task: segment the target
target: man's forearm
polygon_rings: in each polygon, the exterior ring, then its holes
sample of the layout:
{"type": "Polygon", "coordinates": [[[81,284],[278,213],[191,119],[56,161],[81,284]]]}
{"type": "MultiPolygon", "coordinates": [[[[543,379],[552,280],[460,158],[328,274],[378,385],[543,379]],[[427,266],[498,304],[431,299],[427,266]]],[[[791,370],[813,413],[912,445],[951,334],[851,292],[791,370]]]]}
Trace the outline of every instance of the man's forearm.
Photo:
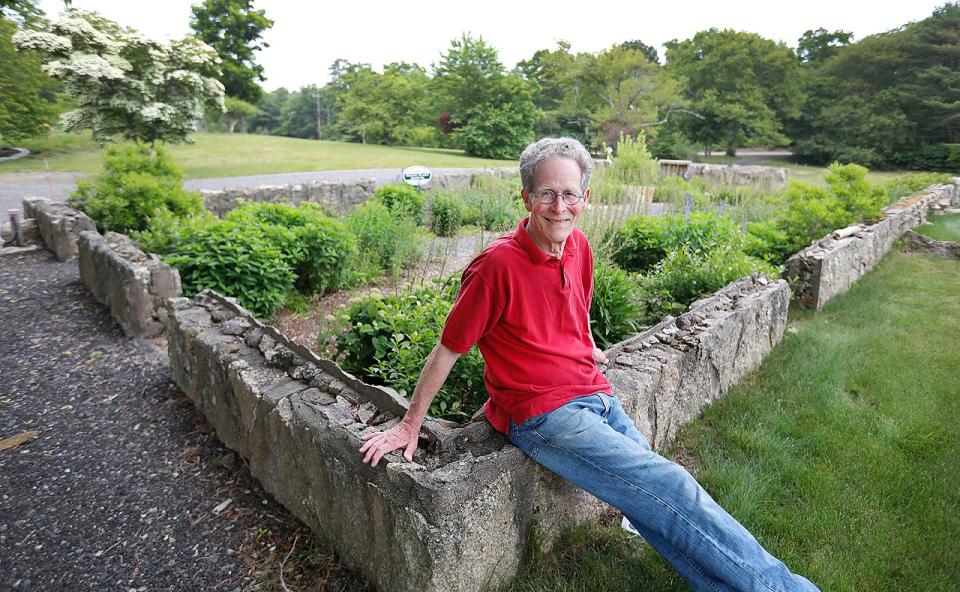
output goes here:
{"type": "Polygon", "coordinates": [[[402,420],[418,430],[422,424],[432,401],[448,376],[454,364],[460,355],[438,342],[427,358],[413,393],[410,406],[402,420]]]}

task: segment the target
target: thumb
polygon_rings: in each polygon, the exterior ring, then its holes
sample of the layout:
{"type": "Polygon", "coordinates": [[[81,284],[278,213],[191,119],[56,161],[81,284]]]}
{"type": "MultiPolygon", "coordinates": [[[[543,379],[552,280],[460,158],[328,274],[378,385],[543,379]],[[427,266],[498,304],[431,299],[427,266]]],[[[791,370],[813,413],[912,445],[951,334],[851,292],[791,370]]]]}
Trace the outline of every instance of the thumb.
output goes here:
{"type": "Polygon", "coordinates": [[[412,439],[407,445],[403,455],[406,461],[410,462],[413,458],[413,454],[417,447],[417,439],[412,439]]]}

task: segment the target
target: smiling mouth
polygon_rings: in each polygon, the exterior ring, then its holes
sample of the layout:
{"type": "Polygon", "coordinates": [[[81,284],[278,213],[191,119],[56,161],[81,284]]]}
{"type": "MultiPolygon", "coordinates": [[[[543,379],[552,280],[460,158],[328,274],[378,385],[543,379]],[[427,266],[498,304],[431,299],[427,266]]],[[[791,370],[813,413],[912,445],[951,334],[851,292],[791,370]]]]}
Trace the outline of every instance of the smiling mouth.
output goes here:
{"type": "Polygon", "coordinates": [[[545,218],[543,219],[554,225],[558,225],[570,221],[569,219],[557,219],[545,218]]]}

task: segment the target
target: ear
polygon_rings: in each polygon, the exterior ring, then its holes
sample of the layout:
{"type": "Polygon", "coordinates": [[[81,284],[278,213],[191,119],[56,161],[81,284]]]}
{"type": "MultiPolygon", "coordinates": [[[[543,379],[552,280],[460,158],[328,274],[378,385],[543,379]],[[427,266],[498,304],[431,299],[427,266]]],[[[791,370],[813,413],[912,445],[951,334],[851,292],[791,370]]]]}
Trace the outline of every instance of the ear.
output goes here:
{"type": "Polygon", "coordinates": [[[586,203],[590,196],[591,190],[589,186],[584,193],[584,197],[583,202],[586,203]]]}
{"type": "Polygon", "coordinates": [[[533,207],[529,194],[525,189],[521,189],[521,195],[523,199],[524,206],[527,211],[532,213],[533,207]]]}

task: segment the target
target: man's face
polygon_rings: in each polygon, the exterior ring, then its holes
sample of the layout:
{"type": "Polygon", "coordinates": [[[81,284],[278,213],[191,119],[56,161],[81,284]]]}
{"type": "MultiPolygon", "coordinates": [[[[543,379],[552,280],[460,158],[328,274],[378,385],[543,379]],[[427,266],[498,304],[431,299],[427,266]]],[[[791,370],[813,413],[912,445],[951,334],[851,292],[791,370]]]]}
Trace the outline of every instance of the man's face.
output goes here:
{"type": "MultiPolygon", "coordinates": [[[[525,191],[522,192],[525,208],[530,214],[527,230],[542,249],[552,252],[559,252],[572,231],[589,195],[589,188],[583,199],[574,205],[567,205],[559,195],[551,204],[540,203],[525,191]]],[[[538,165],[535,170],[531,194],[548,188],[559,194],[566,192],[581,194],[581,170],[574,160],[564,157],[553,157],[538,165]]]]}

